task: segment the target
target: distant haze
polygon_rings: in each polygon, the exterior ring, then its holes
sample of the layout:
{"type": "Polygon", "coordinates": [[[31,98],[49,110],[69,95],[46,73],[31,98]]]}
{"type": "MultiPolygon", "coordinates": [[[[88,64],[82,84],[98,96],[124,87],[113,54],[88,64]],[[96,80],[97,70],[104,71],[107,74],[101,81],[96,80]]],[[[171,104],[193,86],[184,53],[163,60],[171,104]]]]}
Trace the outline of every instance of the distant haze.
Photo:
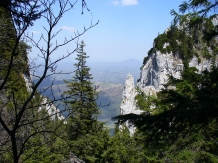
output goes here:
{"type": "MultiPolygon", "coordinates": [[[[103,82],[119,84],[124,84],[126,78],[129,73],[135,78],[135,84],[138,78],[139,80],[140,74],[140,67],[142,66],[142,62],[139,61],[135,59],[131,58],[120,62],[91,62],[87,61],[87,65],[90,67],[90,71],[93,77],[93,82],[103,82]]],[[[73,62],[59,62],[57,69],[57,71],[62,71],[63,73],[67,73],[72,72],[76,69],[74,65],[75,61],[71,61],[73,62]]],[[[53,76],[51,77],[56,77],[56,80],[60,81],[64,79],[67,80],[71,79],[73,75],[73,73],[69,74],[64,74],[53,76]]],[[[37,74],[41,75],[42,71],[42,68],[41,68],[37,70],[37,74]]]]}
{"type": "MultiPolygon", "coordinates": [[[[99,121],[108,121],[107,125],[113,128],[113,122],[110,118],[120,114],[120,106],[122,99],[122,93],[125,81],[128,74],[129,73],[135,78],[135,84],[137,80],[140,76],[140,67],[142,66],[142,62],[132,58],[119,62],[87,62],[87,65],[90,67],[93,78],[93,84],[99,86],[99,89],[101,92],[97,101],[97,103],[105,107],[100,107],[102,113],[99,117],[99,121]],[[109,106],[105,106],[104,105],[110,104],[109,106]]],[[[52,91],[56,98],[60,97],[63,91],[67,90],[66,84],[63,81],[63,79],[68,80],[72,78],[73,74],[61,74],[63,75],[52,76],[47,78],[41,83],[40,87],[45,88],[49,86],[53,83],[52,91]],[[52,80],[56,77],[54,81],[52,80]]],[[[71,62],[59,62],[58,70],[65,72],[73,72],[75,69],[73,61],[71,62]]],[[[42,94],[49,98],[54,98],[51,95],[51,90],[49,89],[42,94]]],[[[40,75],[43,71],[39,69],[37,73],[40,75]]],[[[60,110],[62,105],[60,105],[59,108],[60,110]]],[[[34,81],[37,82],[36,78],[34,81]]]]}

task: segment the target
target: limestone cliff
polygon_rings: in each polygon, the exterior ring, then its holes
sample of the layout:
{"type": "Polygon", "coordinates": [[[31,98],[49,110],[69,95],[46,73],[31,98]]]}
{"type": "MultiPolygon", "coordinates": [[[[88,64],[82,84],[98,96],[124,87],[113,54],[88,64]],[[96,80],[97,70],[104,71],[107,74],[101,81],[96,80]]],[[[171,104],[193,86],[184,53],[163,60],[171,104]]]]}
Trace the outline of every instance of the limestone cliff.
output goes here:
{"type": "MultiPolygon", "coordinates": [[[[148,57],[147,61],[141,69],[141,74],[137,84],[138,89],[139,89],[144,92],[147,96],[154,95],[156,96],[156,93],[162,89],[165,89],[164,85],[167,83],[169,75],[179,79],[181,76],[181,71],[183,70],[184,66],[182,59],[178,56],[174,55],[171,53],[162,54],[162,53],[158,51],[158,52],[154,53],[148,57]]],[[[126,79],[126,80],[122,98],[123,99],[120,108],[120,114],[123,115],[132,113],[135,114],[139,114],[143,112],[137,108],[135,97],[137,94],[136,87],[134,84],[134,80],[133,78],[129,73],[126,79]]],[[[189,67],[196,67],[200,72],[206,69],[210,69],[212,64],[212,61],[207,59],[201,59],[203,60],[199,63],[198,64],[198,59],[195,55],[189,62],[189,67]]],[[[127,121],[124,125],[129,129],[130,135],[133,135],[136,129],[133,124],[127,121]]]]}
{"type": "MultiPolygon", "coordinates": [[[[47,110],[48,114],[50,115],[52,119],[58,118],[60,120],[64,120],[65,118],[61,113],[61,111],[52,103],[45,97],[44,97],[41,95],[40,94],[41,106],[39,106],[39,111],[43,109],[47,110]]],[[[22,75],[25,82],[26,87],[28,92],[32,92],[33,81],[32,80],[30,71],[27,67],[27,69],[24,70],[26,71],[23,71],[22,75]]],[[[27,65],[29,64],[28,59],[26,61],[27,65]]]]}
{"type": "MultiPolygon", "coordinates": [[[[172,53],[166,53],[164,54],[159,51],[156,51],[158,52],[152,54],[148,57],[147,61],[143,67],[142,66],[140,78],[138,81],[137,86],[144,92],[148,95],[152,94],[156,94],[154,93],[163,89],[164,89],[164,85],[167,83],[168,79],[169,76],[173,76],[175,78],[179,79],[181,76],[181,72],[184,68],[184,65],[182,60],[180,56],[179,55],[175,55],[172,53]]],[[[210,69],[212,65],[212,61],[213,60],[209,59],[202,58],[201,62],[198,62],[198,58],[194,55],[191,60],[189,62],[189,67],[195,67],[201,72],[206,69],[210,69]]]]}
{"type": "Polygon", "coordinates": [[[127,76],[125,84],[124,89],[122,96],[123,101],[122,102],[120,108],[121,115],[127,114],[131,113],[140,114],[140,110],[137,110],[136,107],[136,101],[134,97],[136,96],[136,92],[134,84],[134,77],[133,79],[132,75],[128,74],[128,76],[127,76]]]}
{"type": "MultiPolygon", "coordinates": [[[[218,61],[216,52],[217,42],[217,38],[214,38],[213,43],[209,45],[203,40],[198,39],[196,42],[195,38],[190,33],[186,33],[182,31],[175,27],[168,29],[162,34],[157,37],[154,41],[154,47],[148,52],[148,56],[144,60],[143,65],[141,68],[140,78],[137,83],[137,88],[144,92],[148,96],[152,95],[156,95],[156,92],[160,91],[165,88],[165,84],[168,82],[169,76],[179,79],[181,78],[181,73],[185,67],[196,67],[200,73],[206,69],[210,70],[212,65],[217,66],[218,61]]],[[[131,81],[135,80],[128,74],[124,89],[123,96],[123,100],[120,107],[121,115],[126,114],[132,113],[136,114],[140,114],[141,112],[136,105],[135,97],[137,93],[134,85],[131,81]]],[[[217,19],[213,19],[212,22],[215,26],[218,23],[217,19]]],[[[131,133],[132,128],[131,126],[130,131],[131,133]]]]}
{"type": "MultiPolygon", "coordinates": [[[[64,120],[65,118],[61,113],[61,111],[51,102],[45,97],[44,98],[41,94],[40,96],[41,102],[41,106],[39,106],[39,111],[43,109],[47,110],[48,114],[50,115],[52,119],[58,118],[60,120],[64,120]]],[[[29,72],[28,73],[24,73],[23,76],[23,77],[25,81],[26,87],[28,92],[31,92],[32,90],[32,88],[33,82],[29,72]]]]}
{"type": "MultiPolygon", "coordinates": [[[[137,110],[135,97],[137,93],[137,92],[135,88],[134,81],[134,77],[133,79],[132,75],[128,74],[125,84],[124,89],[122,96],[122,100],[123,99],[120,107],[120,111],[121,115],[129,114],[131,113],[136,114],[140,114],[142,111],[138,109],[137,110]]],[[[130,135],[134,134],[135,130],[135,129],[134,125],[127,121],[124,125],[129,129],[130,135]]],[[[120,129],[124,128],[122,127],[124,126],[120,125],[120,129]]]]}
{"type": "Polygon", "coordinates": [[[39,110],[39,111],[42,110],[43,106],[47,111],[49,115],[50,115],[52,119],[58,118],[60,120],[64,120],[65,118],[61,113],[61,111],[52,103],[50,103],[48,99],[44,97],[42,97],[41,107],[40,105],[39,110]]]}
{"type": "Polygon", "coordinates": [[[137,84],[138,87],[145,92],[146,92],[148,86],[153,87],[153,90],[159,91],[165,87],[163,86],[168,80],[168,75],[171,75],[176,78],[180,78],[180,72],[183,68],[182,60],[178,57],[180,56],[175,56],[171,53],[162,54],[161,52],[157,51],[158,52],[154,53],[149,56],[147,61],[141,70],[141,75],[139,80],[137,84]]]}

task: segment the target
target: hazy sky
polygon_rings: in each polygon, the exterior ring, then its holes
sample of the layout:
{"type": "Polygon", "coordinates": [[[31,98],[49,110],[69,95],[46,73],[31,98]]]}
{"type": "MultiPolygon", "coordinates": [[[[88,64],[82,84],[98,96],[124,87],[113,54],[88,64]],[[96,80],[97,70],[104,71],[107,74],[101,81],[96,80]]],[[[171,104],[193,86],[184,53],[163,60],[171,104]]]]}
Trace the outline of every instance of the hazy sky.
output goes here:
{"type": "MultiPolygon", "coordinates": [[[[83,15],[81,15],[81,2],[80,0],[73,10],[66,14],[64,16],[55,28],[56,31],[63,29],[56,38],[59,43],[66,37],[67,38],[74,35],[74,30],[79,32],[83,31],[84,26],[88,27],[92,19],[93,24],[99,20],[99,24],[90,30],[79,39],[84,41],[86,44],[85,50],[90,57],[90,60],[95,61],[121,61],[126,59],[133,58],[142,61],[147,54],[148,50],[152,47],[153,40],[159,33],[163,33],[165,29],[169,27],[173,18],[170,14],[171,9],[178,11],[178,6],[185,0],[85,0],[91,12],[85,11],[83,15]]],[[[35,22],[34,26],[29,29],[29,32],[33,32],[35,39],[39,38],[40,34],[44,34],[44,30],[41,26],[46,26],[44,20],[40,20],[35,22]]],[[[72,50],[74,46],[74,41],[72,43],[57,51],[52,57],[56,58],[63,55],[68,51],[72,50]]],[[[33,58],[37,52],[34,47],[30,55],[33,58]]]]}

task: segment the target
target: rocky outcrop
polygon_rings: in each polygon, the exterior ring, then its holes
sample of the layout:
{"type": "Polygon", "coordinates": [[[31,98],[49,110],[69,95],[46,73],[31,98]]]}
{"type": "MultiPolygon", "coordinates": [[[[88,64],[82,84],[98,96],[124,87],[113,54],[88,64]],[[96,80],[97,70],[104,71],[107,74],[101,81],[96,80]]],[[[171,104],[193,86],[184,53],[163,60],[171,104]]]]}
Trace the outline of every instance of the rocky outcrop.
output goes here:
{"type": "Polygon", "coordinates": [[[24,73],[23,75],[23,79],[24,78],[27,89],[28,92],[32,92],[32,87],[33,85],[32,80],[30,75],[24,73]]]}
{"type": "MultiPolygon", "coordinates": [[[[131,113],[136,114],[140,114],[142,111],[138,109],[137,110],[135,97],[137,94],[137,92],[135,88],[134,81],[134,77],[133,79],[132,75],[128,74],[126,80],[123,93],[122,96],[122,102],[120,107],[120,111],[121,115],[129,114],[131,113]]],[[[124,125],[129,129],[130,135],[133,135],[135,131],[136,128],[134,126],[131,122],[128,121],[118,127],[122,130],[124,125]]]]}
{"type": "MultiPolygon", "coordinates": [[[[184,68],[184,66],[182,60],[179,56],[180,55],[174,55],[171,53],[162,54],[161,52],[157,51],[157,52],[152,54],[148,57],[147,61],[143,66],[141,69],[141,74],[137,84],[138,89],[142,91],[148,96],[152,95],[156,96],[156,93],[162,89],[165,89],[164,85],[168,82],[168,80],[169,76],[173,76],[173,77],[178,79],[181,78],[181,72],[184,68]]],[[[120,107],[120,111],[121,115],[133,113],[134,114],[139,114],[143,112],[137,108],[136,103],[135,97],[137,94],[136,87],[135,89],[134,81],[133,77],[129,74],[126,79],[126,81],[123,93],[123,100],[120,107]]],[[[210,59],[206,59],[202,58],[200,63],[199,61],[198,63],[198,58],[194,56],[190,61],[189,63],[189,67],[196,67],[199,71],[200,72],[204,71],[206,69],[210,70],[210,69],[212,65],[212,60],[210,59]]],[[[131,135],[135,133],[135,128],[131,123],[127,122],[126,122],[126,126],[129,130],[131,135]]],[[[217,60],[215,64],[217,65],[217,60]]]]}
{"type": "MultiPolygon", "coordinates": [[[[147,86],[154,87],[156,91],[161,91],[159,90],[164,89],[164,85],[168,82],[168,75],[178,79],[181,77],[181,72],[184,68],[184,64],[181,55],[185,54],[178,54],[181,52],[178,49],[179,46],[184,46],[189,49],[190,47],[186,45],[189,44],[178,37],[176,38],[171,37],[175,29],[168,28],[164,33],[166,37],[159,35],[154,42],[154,47],[151,49],[156,49],[150,53],[141,69],[141,75],[137,85],[140,89],[146,93],[147,86]],[[177,44],[177,50],[174,49],[174,53],[170,52],[167,49],[169,45],[172,51],[172,41],[174,41],[174,44],[177,44]],[[168,51],[169,52],[160,52],[160,50],[156,50],[162,45],[162,51],[168,51]],[[162,44],[157,44],[163,40],[169,40],[162,44]],[[173,32],[170,33],[171,29],[173,32]],[[169,43],[167,42],[171,42],[171,44],[169,43]]],[[[200,73],[206,69],[210,70],[213,64],[217,67],[217,57],[213,58],[212,56],[218,55],[212,52],[211,46],[206,45],[205,42],[198,40],[198,43],[192,45],[193,47],[193,51],[186,55],[190,55],[191,60],[186,60],[186,63],[189,62],[188,67],[196,67],[200,73]],[[205,58],[204,52],[207,50],[208,56],[205,58]],[[193,55],[195,52],[198,56],[193,55]],[[212,57],[207,57],[210,55],[212,57]]],[[[192,39],[196,42],[197,41],[192,38],[196,37],[192,33],[188,32],[185,34],[187,38],[192,39]]],[[[214,26],[218,25],[218,17],[214,17],[211,21],[214,26]]],[[[214,41],[217,41],[218,39],[216,36],[214,41]]],[[[177,26],[178,29],[183,29],[179,27],[181,26],[177,26]]],[[[184,60],[187,56],[183,56],[184,60]]],[[[177,33],[178,34],[180,30],[178,30],[177,33]]]]}
{"type": "MultiPolygon", "coordinates": [[[[61,111],[51,102],[45,97],[41,96],[41,106],[39,106],[39,111],[40,111],[44,108],[46,110],[53,120],[56,118],[60,120],[64,120],[65,118],[61,113],[61,111]]],[[[26,87],[28,92],[32,92],[32,88],[33,84],[31,76],[28,70],[27,72],[23,73],[23,77],[25,81],[26,87]]]]}
{"type": "Polygon", "coordinates": [[[70,151],[70,159],[69,159],[66,161],[62,161],[62,163],[86,163],[84,161],[78,158],[75,154],[70,151]]]}
{"type": "Polygon", "coordinates": [[[136,92],[134,84],[134,77],[133,79],[132,75],[128,74],[128,76],[127,76],[125,84],[124,89],[122,96],[122,102],[120,107],[120,111],[121,115],[127,114],[131,113],[140,114],[140,110],[137,110],[136,107],[136,102],[135,97],[137,93],[136,92]]]}
{"type": "MultiPolygon", "coordinates": [[[[153,48],[149,49],[148,56],[144,60],[143,65],[141,68],[140,78],[137,83],[137,88],[141,91],[148,96],[152,95],[156,96],[156,93],[164,89],[168,81],[170,76],[177,79],[181,79],[181,73],[186,66],[198,68],[197,69],[199,73],[207,69],[209,72],[212,66],[218,66],[218,57],[216,49],[218,37],[214,37],[211,44],[209,44],[202,38],[196,36],[196,32],[190,31],[185,32],[181,30],[185,24],[181,26],[168,28],[163,34],[159,35],[154,40],[153,48]]],[[[133,87],[135,86],[129,84],[130,80],[128,75],[123,95],[123,101],[121,105],[121,114],[127,114],[136,112],[136,114],[140,114],[140,111],[136,107],[135,95],[138,94],[133,87]]],[[[214,17],[211,21],[215,27],[218,23],[218,17],[214,17]]],[[[201,30],[197,32],[202,32],[201,30]]]]}
{"type": "MultiPolygon", "coordinates": [[[[39,107],[39,111],[40,111],[44,108],[48,113],[51,117],[51,119],[55,120],[55,118],[60,119],[58,120],[63,120],[66,118],[60,113],[62,112],[58,109],[56,107],[53,103],[49,102],[50,101],[46,98],[44,97],[40,98],[42,99],[41,106],[39,107]]],[[[65,121],[64,123],[66,123],[65,121]]]]}
{"type": "Polygon", "coordinates": [[[162,89],[164,89],[164,85],[168,80],[168,76],[170,75],[174,77],[175,78],[180,78],[180,73],[182,69],[183,71],[183,66],[182,61],[179,56],[174,56],[171,52],[170,54],[166,53],[167,54],[161,54],[161,52],[157,51],[157,52],[152,54],[149,56],[147,61],[143,67],[142,66],[140,79],[137,84],[137,85],[141,90],[147,94],[148,86],[151,88],[151,87],[155,87],[151,89],[153,90],[155,94],[155,90],[158,91],[162,89]]]}
{"type": "MultiPolygon", "coordinates": [[[[157,52],[152,54],[149,56],[147,61],[141,70],[141,75],[137,85],[146,95],[149,95],[154,94],[162,89],[165,89],[164,85],[168,82],[168,78],[169,76],[173,76],[175,78],[180,79],[181,77],[181,71],[183,70],[184,66],[182,61],[179,55],[174,55],[171,53],[162,54],[161,52],[157,51],[157,52]]],[[[210,59],[206,59],[202,58],[200,63],[196,56],[193,56],[189,63],[189,67],[196,67],[199,71],[200,72],[204,71],[206,69],[210,70],[212,65],[212,60],[210,59]]]]}
{"type": "MultiPolygon", "coordinates": [[[[208,59],[202,58],[200,63],[198,63],[198,58],[196,56],[192,56],[194,57],[190,60],[189,65],[189,67],[196,67],[200,73],[201,72],[205,70],[205,69],[210,70],[212,66],[212,59],[208,59]]],[[[215,66],[217,66],[217,62],[215,60],[215,66]]]]}
{"type": "MultiPolygon", "coordinates": [[[[162,54],[162,53],[158,51],[154,53],[150,55],[149,55],[147,60],[141,69],[141,74],[137,84],[138,89],[142,91],[148,96],[152,95],[156,96],[156,93],[162,89],[165,89],[164,85],[168,82],[168,80],[169,76],[173,76],[175,78],[180,79],[181,77],[181,72],[184,68],[184,65],[182,60],[179,55],[175,55],[171,53],[162,54]]],[[[126,81],[123,93],[123,100],[120,107],[120,111],[121,115],[133,113],[134,114],[139,114],[143,112],[137,108],[136,103],[135,97],[137,93],[133,80],[134,81],[133,77],[129,74],[126,79],[126,81]]],[[[210,69],[212,65],[212,59],[206,59],[202,58],[200,63],[196,56],[192,56],[194,57],[189,61],[189,67],[196,67],[199,71],[200,72],[204,71],[206,69],[210,70],[210,69]]],[[[126,126],[129,130],[131,135],[133,135],[135,131],[135,127],[129,122],[126,122],[126,126]]],[[[217,65],[217,61],[216,60],[215,65],[217,65]]],[[[163,45],[166,47],[168,44],[163,45]]]]}

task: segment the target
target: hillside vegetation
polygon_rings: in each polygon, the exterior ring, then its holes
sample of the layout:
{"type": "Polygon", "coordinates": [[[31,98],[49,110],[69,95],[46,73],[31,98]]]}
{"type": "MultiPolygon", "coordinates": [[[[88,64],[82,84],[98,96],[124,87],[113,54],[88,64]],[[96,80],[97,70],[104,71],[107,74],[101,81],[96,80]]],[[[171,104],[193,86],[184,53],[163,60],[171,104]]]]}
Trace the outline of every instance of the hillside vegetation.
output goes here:
{"type": "MultiPolygon", "coordinates": [[[[135,124],[138,130],[135,134],[135,137],[140,137],[144,145],[143,151],[146,162],[218,162],[217,143],[218,107],[217,102],[218,98],[217,94],[218,84],[217,76],[218,72],[217,65],[217,22],[217,15],[209,15],[212,7],[216,12],[217,2],[205,1],[187,1],[180,5],[180,12],[184,13],[189,10],[190,14],[180,15],[174,11],[170,12],[176,17],[173,25],[162,34],[160,34],[154,40],[154,46],[149,50],[148,55],[155,54],[158,50],[163,55],[167,53],[171,53],[181,58],[185,66],[180,79],[175,79],[171,75],[165,89],[157,93],[157,96],[148,96],[140,90],[136,97],[137,105],[144,113],[140,115],[131,114],[119,116],[115,118],[122,123],[127,121],[135,124]],[[206,69],[200,73],[196,67],[189,67],[189,61],[194,56],[198,57],[199,64],[202,59],[206,59],[212,63],[210,69],[206,69]]],[[[143,64],[146,64],[149,57],[145,57],[143,64]]]]}
{"type": "MultiPolygon", "coordinates": [[[[95,82],[86,58],[90,57],[86,54],[84,41],[78,42],[77,40],[90,29],[97,25],[92,23],[83,29],[81,33],[75,32],[73,36],[65,39],[61,44],[52,40],[60,33],[55,28],[64,15],[75,7],[76,3],[80,3],[82,15],[89,10],[85,0],[76,1],[75,4],[68,0],[45,1],[31,0],[0,0],[0,7],[0,58],[0,162],[17,163],[36,163],[41,162],[46,163],[75,162],[98,163],[133,163],[156,162],[218,162],[218,68],[216,67],[218,26],[211,21],[217,18],[218,1],[200,0],[193,0],[185,1],[181,4],[179,14],[172,10],[171,13],[175,18],[169,30],[154,39],[154,45],[148,55],[159,51],[163,53],[171,53],[180,55],[183,60],[185,67],[180,79],[169,78],[169,82],[165,85],[175,89],[166,89],[160,92],[155,96],[146,96],[140,89],[136,98],[138,108],[145,112],[139,115],[131,114],[114,117],[116,124],[113,135],[105,125],[108,118],[117,114],[122,90],[123,79],[119,78],[119,74],[112,75],[105,69],[99,80],[111,79],[116,82],[106,83],[105,81],[95,82]],[[58,73],[63,77],[64,73],[58,70],[58,63],[75,53],[77,54],[76,61],[72,68],[75,73],[64,80],[64,84],[59,80],[54,80],[58,73]],[[200,63],[202,58],[214,61],[209,72],[207,69],[200,73],[196,68],[188,68],[188,60],[197,55],[200,63]],[[45,19],[45,34],[40,36],[39,40],[35,40],[27,31],[37,19],[45,19]],[[75,41],[75,48],[55,60],[51,59],[55,50],[75,41]],[[44,63],[28,62],[28,52],[31,48],[27,42],[39,50],[38,56],[42,59],[44,63]],[[130,136],[129,130],[122,124],[127,121],[133,124],[137,127],[135,134],[130,136]],[[30,79],[30,72],[35,78],[35,84],[30,79]],[[104,106],[111,102],[110,111],[104,106]],[[54,105],[61,106],[62,110],[58,110],[54,105]],[[168,47],[164,48],[165,43],[169,43],[168,47]],[[37,70],[41,70],[41,74],[37,74],[37,70]],[[46,43],[42,48],[41,43],[46,43]],[[58,12],[53,11],[58,8],[58,12]],[[50,98],[45,98],[43,94],[50,98]],[[61,117],[62,113],[66,117],[61,117]]],[[[125,72],[124,68],[113,72],[125,72]]],[[[143,61],[146,63],[147,57],[143,61]]]]}

